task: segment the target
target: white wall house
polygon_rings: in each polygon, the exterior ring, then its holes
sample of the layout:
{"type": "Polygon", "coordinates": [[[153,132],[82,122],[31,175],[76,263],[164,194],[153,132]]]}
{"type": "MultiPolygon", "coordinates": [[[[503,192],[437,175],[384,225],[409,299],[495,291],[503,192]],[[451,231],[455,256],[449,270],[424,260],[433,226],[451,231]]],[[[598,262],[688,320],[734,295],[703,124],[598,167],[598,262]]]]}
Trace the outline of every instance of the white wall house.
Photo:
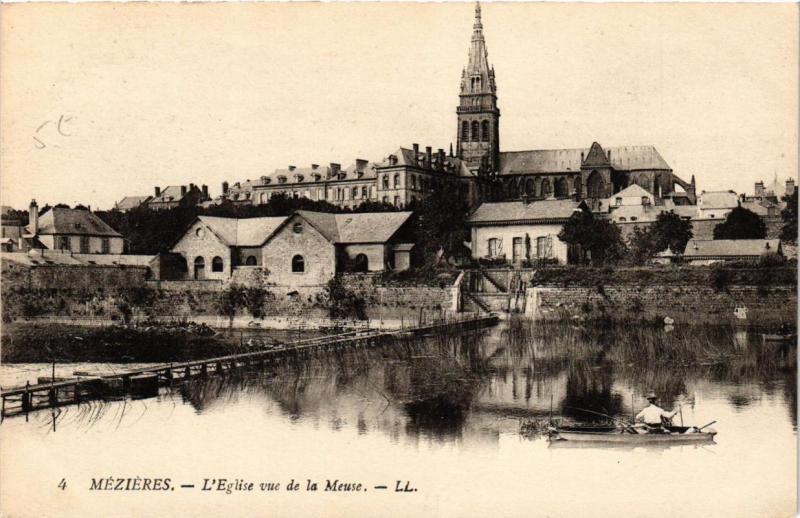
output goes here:
{"type": "Polygon", "coordinates": [[[585,203],[569,200],[544,200],[532,202],[518,201],[482,204],[468,219],[471,232],[471,254],[474,259],[504,259],[511,264],[520,265],[527,261],[554,259],[563,265],[569,262],[569,246],[557,237],[564,224],[576,210],[589,210],[585,203]]]}

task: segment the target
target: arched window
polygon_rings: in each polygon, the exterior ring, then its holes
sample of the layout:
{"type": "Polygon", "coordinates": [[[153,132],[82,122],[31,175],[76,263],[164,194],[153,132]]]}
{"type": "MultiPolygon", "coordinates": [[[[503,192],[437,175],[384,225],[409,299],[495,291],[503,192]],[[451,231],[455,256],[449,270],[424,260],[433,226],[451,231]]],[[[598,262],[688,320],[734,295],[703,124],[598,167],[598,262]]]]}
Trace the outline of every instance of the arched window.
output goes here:
{"type": "Polygon", "coordinates": [[[200,280],[205,278],[204,261],[203,257],[197,256],[194,261],[194,272],[193,276],[195,280],[200,280]]]}
{"type": "Polygon", "coordinates": [[[291,268],[293,273],[300,273],[304,272],[304,258],[300,255],[295,255],[292,259],[291,264],[291,268]]]}
{"type": "Polygon", "coordinates": [[[555,192],[554,193],[556,198],[563,198],[569,196],[569,189],[567,180],[563,177],[556,179],[554,188],[555,192]]]}
{"type": "Polygon", "coordinates": [[[222,272],[224,266],[222,258],[218,256],[215,256],[212,260],[212,272],[222,272]]]}
{"type": "Polygon", "coordinates": [[[582,192],[582,186],[581,179],[580,177],[576,177],[574,181],[574,191],[577,196],[580,197],[582,192]]]}
{"type": "Polygon", "coordinates": [[[463,121],[462,124],[462,141],[468,141],[469,139],[469,124],[467,121],[463,121]]]}
{"type": "Polygon", "coordinates": [[[541,195],[543,198],[547,198],[551,196],[552,196],[552,185],[549,179],[546,178],[542,180],[541,187],[541,195]]]}
{"type": "Polygon", "coordinates": [[[597,171],[592,171],[587,180],[587,194],[589,198],[601,198],[605,197],[606,185],[601,173],[597,171]]]}
{"type": "Polygon", "coordinates": [[[368,198],[368,187],[366,186],[362,186],[362,198],[364,199],[368,198]]]}
{"type": "Polygon", "coordinates": [[[352,199],[357,199],[358,197],[359,190],[358,187],[353,187],[352,190],[352,199]]]}
{"type": "Polygon", "coordinates": [[[383,189],[389,189],[389,176],[387,175],[383,175],[382,179],[383,189]]]}
{"type": "Polygon", "coordinates": [[[359,272],[368,272],[368,259],[366,255],[362,253],[357,255],[354,259],[353,263],[353,267],[354,271],[359,272]]]}
{"type": "Polygon", "coordinates": [[[257,260],[255,256],[254,255],[250,255],[246,258],[245,265],[249,266],[253,266],[257,265],[257,260]]]}
{"type": "Polygon", "coordinates": [[[525,187],[525,193],[530,196],[534,196],[535,194],[535,186],[534,181],[531,177],[526,180],[525,187]]]}
{"type": "Polygon", "coordinates": [[[482,125],[481,132],[482,137],[482,141],[487,142],[490,140],[490,128],[489,121],[485,120],[480,124],[482,125]]]}
{"type": "Polygon", "coordinates": [[[394,188],[399,188],[400,186],[400,176],[397,174],[395,174],[394,177],[394,188]]]}
{"type": "Polygon", "coordinates": [[[478,141],[480,140],[479,129],[479,125],[478,121],[473,121],[472,124],[471,129],[472,137],[472,141],[478,141]]]}

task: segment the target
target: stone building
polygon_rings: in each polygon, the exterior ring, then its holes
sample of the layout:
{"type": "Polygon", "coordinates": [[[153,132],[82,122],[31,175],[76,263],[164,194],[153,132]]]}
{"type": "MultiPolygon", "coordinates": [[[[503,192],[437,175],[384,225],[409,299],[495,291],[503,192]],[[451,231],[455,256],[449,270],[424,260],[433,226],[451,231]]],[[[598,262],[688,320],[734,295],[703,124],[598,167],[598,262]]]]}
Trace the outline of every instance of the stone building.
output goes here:
{"type": "Polygon", "coordinates": [[[467,220],[471,230],[471,254],[474,259],[485,259],[519,265],[541,261],[555,261],[561,264],[569,263],[572,255],[569,245],[558,238],[560,231],[575,211],[589,211],[586,202],[571,200],[548,200],[532,201],[524,200],[488,203],[482,204],[467,220]]]}
{"type": "Polygon", "coordinates": [[[128,211],[143,207],[146,207],[148,202],[153,198],[149,196],[127,196],[118,202],[115,202],[114,209],[121,212],[128,212],[128,211]]]}
{"type": "Polygon", "coordinates": [[[250,267],[264,265],[262,248],[267,239],[287,217],[264,217],[243,219],[205,216],[198,216],[169,250],[174,254],[179,254],[183,259],[182,276],[176,276],[183,279],[200,280],[213,279],[222,280],[230,278],[235,268],[242,266],[250,267]]]}
{"type": "Polygon", "coordinates": [[[333,214],[300,210],[287,219],[271,236],[264,247],[264,262],[269,271],[268,282],[279,285],[303,287],[324,285],[339,271],[366,271],[375,272],[407,269],[410,265],[410,254],[412,246],[406,232],[411,212],[333,214]]]}
{"type": "Polygon", "coordinates": [[[64,207],[53,207],[40,215],[35,200],[30,203],[29,214],[29,224],[23,237],[31,241],[36,240],[48,249],[69,251],[73,253],[88,254],[122,254],[124,250],[124,237],[87,209],[75,209],[64,207]]]}
{"type": "Polygon", "coordinates": [[[323,286],[339,271],[367,271],[378,272],[387,269],[403,270],[410,267],[410,256],[413,245],[408,238],[409,212],[337,214],[303,211],[297,211],[290,217],[231,218],[202,216],[197,217],[170,249],[171,255],[183,258],[178,270],[160,278],[191,280],[224,280],[239,276],[244,278],[251,269],[264,271],[267,284],[283,286],[323,286]]]}

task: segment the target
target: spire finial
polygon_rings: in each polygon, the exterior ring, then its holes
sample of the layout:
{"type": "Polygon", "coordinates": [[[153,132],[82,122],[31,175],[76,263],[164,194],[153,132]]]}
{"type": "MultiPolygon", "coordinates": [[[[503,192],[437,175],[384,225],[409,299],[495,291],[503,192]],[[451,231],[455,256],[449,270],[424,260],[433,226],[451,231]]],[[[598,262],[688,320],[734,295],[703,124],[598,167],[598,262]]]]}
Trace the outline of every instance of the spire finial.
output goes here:
{"type": "Polygon", "coordinates": [[[479,1],[476,1],[475,10],[475,16],[474,29],[482,29],[481,16],[481,7],[479,1]]]}

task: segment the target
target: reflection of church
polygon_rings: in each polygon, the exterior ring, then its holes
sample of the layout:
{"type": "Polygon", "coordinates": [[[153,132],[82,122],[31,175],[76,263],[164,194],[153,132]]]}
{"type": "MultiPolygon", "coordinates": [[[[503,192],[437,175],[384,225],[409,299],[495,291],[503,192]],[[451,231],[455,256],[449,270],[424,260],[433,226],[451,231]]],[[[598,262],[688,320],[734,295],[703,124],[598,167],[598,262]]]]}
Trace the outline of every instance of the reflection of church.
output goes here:
{"type": "Polygon", "coordinates": [[[588,149],[531,150],[507,152],[499,151],[499,112],[494,69],[489,65],[481,18],[481,9],[479,3],[476,7],[468,64],[462,73],[460,101],[457,111],[458,122],[457,155],[471,167],[478,168],[482,165],[497,173],[502,184],[502,198],[517,199],[525,196],[531,199],[564,198],[575,197],[588,200],[595,208],[600,201],[633,184],[638,184],[656,197],[656,204],[669,197],[677,204],[696,204],[694,177],[689,183],[674,175],[672,170],[653,146],[628,146],[604,148],[595,141],[588,149]]]}

